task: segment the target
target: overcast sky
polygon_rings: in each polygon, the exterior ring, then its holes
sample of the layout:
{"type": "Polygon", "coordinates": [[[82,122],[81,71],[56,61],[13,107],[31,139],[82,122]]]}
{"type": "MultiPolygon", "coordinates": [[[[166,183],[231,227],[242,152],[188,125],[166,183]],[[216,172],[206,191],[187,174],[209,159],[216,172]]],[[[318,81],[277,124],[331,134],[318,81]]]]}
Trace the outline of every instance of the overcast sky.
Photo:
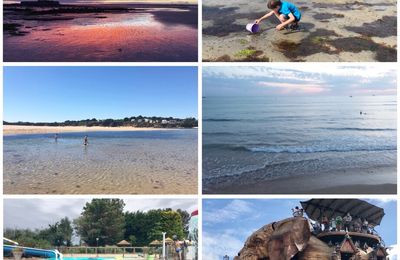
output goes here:
{"type": "MultiPolygon", "coordinates": [[[[60,199],[4,199],[4,228],[22,228],[35,229],[46,228],[49,224],[53,224],[66,216],[71,219],[77,218],[80,214],[86,202],[90,201],[92,199],[66,199],[64,198],[60,199]]],[[[125,205],[125,211],[147,211],[151,209],[159,209],[169,208],[186,210],[190,213],[197,209],[197,199],[124,199],[125,205]]]]}
{"type": "Polygon", "coordinates": [[[311,96],[323,95],[346,96],[351,95],[355,96],[366,95],[396,95],[396,71],[391,64],[376,64],[365,66],[353,65],[349,66],[339,65],[333,63],[315,64],[304,64],[296,63],[291,65],[273,64],[266,66],[233,66],[225,67],[221,66],[203,67],[203,96],[258,96],[263,95],[268,96],[272,95],[311,96]]]}
{"type": "MultiPolygon", "coordinates": [[[[203,201],[203,259],[212,260],[221,260],[225,254],[229,255],[231,260],[238,253],[243,246],[247,238],[255,231],[267,224],[290,217],[292,213],[290,209],[300,205],[299,202],[307,199],[230,199],[208,199],[203,201]]],[[[367,201],[384,209],[385,215],[382,220],[381,225],[376,227],[376,231],[380,234],[387,246],[396,246],[397,242],[397,237],[396,233],[397,227],[397,202],[393,199],[376,199],[367,201]]],[[[396,260],[393,256],[390,260],[396,260]]]]}

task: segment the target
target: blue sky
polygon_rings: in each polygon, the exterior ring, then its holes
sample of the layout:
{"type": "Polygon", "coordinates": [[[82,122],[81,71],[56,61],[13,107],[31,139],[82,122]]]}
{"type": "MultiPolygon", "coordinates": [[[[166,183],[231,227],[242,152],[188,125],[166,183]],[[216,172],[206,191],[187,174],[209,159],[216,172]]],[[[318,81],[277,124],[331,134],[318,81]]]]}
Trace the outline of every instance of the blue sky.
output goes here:
{"type": "Polygon", "coordinates": [[[45,122],[86,119],[91,118],[103,119],[110,118],[121,118],[139,115],[148,116],[197,117],[197,67],[192,67],[4,67],[4,120],[13,122],[18,121],[45,122]]]}
{"type": "Polygon", "coordinates": [[[351,95],[355,96],[376,95],[396,95],[396,71],[391,64],[375,64],[363,66],[350,66],[338,65],[334,63],[314,64],[306,64],[294,63],[289,65],[273,64],[266,66],[257,66],[203,67],[203,96],[258,96],[262,95],[267,96],[285,95],[290,96],[318,96],[322,95],[335,96],[346,96],[351,95]]]}
{"type": "MultiPolygon", "coordinates": [[[[203,201],[203,259],[214,260],[219,260],[226,254],[230,256],[230,259],[239,252],[248,236],[261,227],[266,224],[289,217],[291,217],[291,209],[296,206],[300,206],[300,202],[308,199],[272,199],[268,200],[262,199],[208,199],[203,201]]],[[[383,238],[387,246],[396,245],[396,232],[397,228],[396,219],[396,211],[397,205],[395,200],[385,199],[381,200],[366,200],[377,206],[384,208],[385,214],[380,226],[375,228],[383,238]]]]}

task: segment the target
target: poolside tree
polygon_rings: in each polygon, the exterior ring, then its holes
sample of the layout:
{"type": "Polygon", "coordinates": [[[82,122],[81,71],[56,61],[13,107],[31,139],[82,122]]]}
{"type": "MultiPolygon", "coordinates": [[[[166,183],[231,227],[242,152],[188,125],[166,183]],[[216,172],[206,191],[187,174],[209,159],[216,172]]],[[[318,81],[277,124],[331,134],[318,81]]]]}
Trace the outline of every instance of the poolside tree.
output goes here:
{"type": "Polygon", "coordinates": [[[6,229],[4,232],[4,237],[14,240],[20,243],[21,245],[29,247],[46,248],[53,248],[59,246],[71,246],[71,242],[72,238],[73,230],[71,221],[66,217],[59,221],[54,224],[49,224],[48,228],[42,229],[33,230],[25,229],[6,229]]]}
{"type": "Polygon", "coordinates": [[[186,236],[187,236],[189,232],[189,227],[190,215],[187,211],[179,209],[177,209],[177,211],[180,215],[181,217],[184,230],[185,237],[186,236]]]}
{"type": "Polygon", "coordinates": [[[164,210],[160,212],[159,220],[155,223],[154,224],[153,228],[149,231],[148,237],[150,241],[156,240],[156,239],[160,240],[162,236],[162,232],[167,232],[166,236],[171,237],[175,235],[180,239],[184,239],[184,230],[181,216],[177,211],[169,210],[164,210]]]}
{"type": "Polygon", "coordinates": [[[18,229],[5,229],[3,233],[3,236],[12,240],[17,241],[20,245],[28,247],[47,248],[52,248],[52,246],[50,242],[45,238],[43,238],[40,234],[39,236],[40,230],[18,229]]]}
{"type": "Polygon", "coordinates": [[[67,216],[66,218],[61,219],[57,228],[57,232],[59,235],[61,239],[62,245],[71,246],[72,244],[72,240],[73,230],[72,223],[67,216]]]}
{"type": "Polygon", "coordinates": [[[121,199],[94,199],[90,202],[86,203],[80,217],[74,221],[76,231],[83,241],[90,246],[97,246],[113,245],[124,238],[125,217],[123,211],[125,204],[121,199]]]}
{"type": "Polygon", "coordinates": [[[43,239],[48,241],[54,246],[71,246],[72,244],[71,240],[72,242],[73,229],[71,221],[66,217],[57,222],[54,224],[49,224],[48,228],[41,230],[40,229],[39,236],[43,239]]]}
{"type": "Polygon", "coordinates": [[[151,229],[154,222],[155,214],[149,214],[154,210],[147,212],[138,211],[134,212],[129,212],[125,213],[125,238],[129,238],[134,235],[136,241],[133,243],[137,246],[147,246],[149,242],[148,237],[148,231],[151,229]]]}
{"type": "Polygon", "coordinates": [[[136,246],[147,246],[151,241],[156,240],[162,240],[162,232],[167,232],[167,236],[171,236],[176,235],[181,239],[185,237],[184,232],[184,228],[182,220],[181,214],[171,209],[157,209],[155,210],[150,210],[147,212],[143,212],[139,211],[135,212],[127,212],[125,215],[125,238],[128,238],[133,235],[136,239],[136,246]]]}

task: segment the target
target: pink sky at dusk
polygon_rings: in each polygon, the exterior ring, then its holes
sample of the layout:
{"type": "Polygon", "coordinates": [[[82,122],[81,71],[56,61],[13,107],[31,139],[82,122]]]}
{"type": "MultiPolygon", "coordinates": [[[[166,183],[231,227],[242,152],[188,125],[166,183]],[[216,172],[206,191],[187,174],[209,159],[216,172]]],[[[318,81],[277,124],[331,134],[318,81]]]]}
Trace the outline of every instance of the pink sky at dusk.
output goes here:
{"type": "Polygon", "coordinates": [[[329,89],[324,87],[323,85],[308,83],[287,83],[265,82],[258,82],[258,85],[265,87],[272,88],[279,88],[282,95],[283,94],[289,94],[293,93],[302,94],[314,94],[329,91],[329,89]]]}

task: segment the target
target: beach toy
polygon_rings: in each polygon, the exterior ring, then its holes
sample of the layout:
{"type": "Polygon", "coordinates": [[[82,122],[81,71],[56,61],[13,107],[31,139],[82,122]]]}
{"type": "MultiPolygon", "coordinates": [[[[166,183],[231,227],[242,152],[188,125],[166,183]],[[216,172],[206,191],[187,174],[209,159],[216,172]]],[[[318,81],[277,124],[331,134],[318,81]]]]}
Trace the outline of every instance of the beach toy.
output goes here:
{"type": "Polygon", "coordinates": [[[256,33],[259,32],[260,28],[260,26],[258,24],[254,23],[250,23],[246,25],[246,29],[250,32],[252,33],[256,33]]]}

